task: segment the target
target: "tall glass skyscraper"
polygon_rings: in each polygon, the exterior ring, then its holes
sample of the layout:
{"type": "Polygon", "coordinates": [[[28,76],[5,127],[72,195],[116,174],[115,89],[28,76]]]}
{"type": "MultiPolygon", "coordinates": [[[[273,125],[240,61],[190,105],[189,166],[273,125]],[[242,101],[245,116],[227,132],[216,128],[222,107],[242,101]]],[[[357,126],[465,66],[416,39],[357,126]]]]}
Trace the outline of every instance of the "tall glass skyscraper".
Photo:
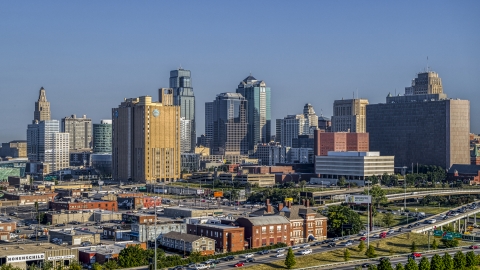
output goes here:
{"type": "Polygon", "coordinates": [[[93,124],[93,152],[96,153],[112,153],[112,120],[101,120],[100,124],[93,124]]]}
{"type": "Polygon", "coordinates": [[[270,88],[266,86],[266,82],[257,80],[251,75],[240,82],[236,91],[238,93],[245,97],[247,104],[248,132],[248,146],[249,150],[253,150],[255,145],[259,143],[266,143],[270,142],[271,136],[271,103],[270,99],[271,95],[270,88]]]}
{"type": "Polygon", "coordinates": [[[180,68],[180,69],[170,71],[170,78],[169,82],[170,86],[173,90],[174,105],[180,106],[180,111],[181,117],[185,118],[185,120],[190,120],[190,147],[188,147],[187,152],[194,152],[196,139],[195,109],[195,98],[191,82],[191,74],[190,70],[185,70],[180,68]]]}
{"type": "Polygon", "coordinates": [[[223,93],[218,95],[213,103],[213,134],[212,147],[211,151],[213,155],[243,155],[248,154],[247,127],[247,114],[246,110],[247,106],[247,102],[241,94],[237,93],[223,93]]]}

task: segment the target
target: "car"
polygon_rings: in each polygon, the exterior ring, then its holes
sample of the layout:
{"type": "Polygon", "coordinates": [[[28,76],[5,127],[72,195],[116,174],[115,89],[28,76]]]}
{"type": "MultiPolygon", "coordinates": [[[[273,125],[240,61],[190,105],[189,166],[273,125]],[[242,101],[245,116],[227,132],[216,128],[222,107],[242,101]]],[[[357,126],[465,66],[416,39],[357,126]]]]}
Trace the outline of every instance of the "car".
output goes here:
{"type": "Polygon", "coordinates": [[[368,235],[364,232],[362,232],[357,235],[359,236],[364,236],[368,235]]]}
{"type": "Polygon", "coordinates": [[[291,247],[293,251],[294,250],[300,249],[300,246],[296,245],[291,247]]]}
{"type": "Polygon", "coordinates": [[[318,246],[324,244],[321,242],[316,242],[311,245],[313,246],[318,246]]]}
{"type": "Polygon", "coordinates": [[[278,253],[282,253],[285,252],[285,249],[282,248],[275,251],[278,253]]]}
{"type": "Polygon", "coordinates": [[[239,262],[235,264],[234,267],[243,267],[244,266],[244,262],[239,262]]]}
{"type": "Polygon", "coordinates": [[[331,243],[327,246],[330,247],[335,247],[336,245],[336,243],[331,243]]]}
{"type": "Polygon", "coordinates": [[[366,237],[363,237],[359,238],[359,241],[365,241],[368,239],[366,237]]]}
{"type": "Polygon", "coordinates": [[[402,232],[404,228],[402,227],[401,227],[396,231],[401,232],[402,232]]]}
{"type": "Polygon", "coordinates": [[[375,234],[371,237],[374,238],[379,238],[380,237],[379,234],[375,234]]]}
{"type": "Polygon", "coordinates": [[[387,234],[393,234],[394,232],[394,230],[392,229],[388,231],[387,234]]]}
{"type": "Polygon", "coordinates": [[[278,253],[274,256],[278,258],[281,257],[285,256],[285,254],[283,253],[278,253]]]}
{"type": "Polygon", "coordinates": [[[195,265],[194,269],[197,270],[209,269],[210,267],[209,265],[203,264],[199,264],[195,265]]]}
{"type": "Polygon", "coordinates": [[[447,216],[443,217],[443,220],[445,220],[449,218],[450,217],[447,216]]]}
{"type": "Polygon", "coordinates": [[[472,245],[468,248],[471,249],[478,249],[478,246],[476,245],[472,245]]]}
{"type": "Polygon", "coordinates": [[[300,247],[302,248],[306,248],[310,247],[310,244],[304,244],[300,247]]]}
{"type": "Polygon", "coordinates": [[[367,268],[371,265],[369,263],[365,263],[360,266],[363,268],[367,268]]]}
{"type": "Polygon", "coordinates": [[[254,255],[252,253],[248,253],[246,254],[245,254],[241,257],[248,258],[252,258],[254,255]]]}
{"type": "Polygon", "coordinates": [[[230,261],[235,259],[235,256],[231,255],[224,258],[225,261],[230,261]]]}
{"type": "Polygon", "coordinates": [[[412,256],[417,258],[422,256],[421,253],[416,252],[412,252],[414,253],[411,253],[411,257],[412,256]]]}
{"type": "Polygon", "coordinates": [[[245,261],[246,263],[255,262],[255,259],[253,258],[247,258],[245,261]]]}
{"type": "Polygon", "coordinates": [[[13,212],[8,214],[11,216],[17,216],[17,213],[15,212],[13,212]]]}
{"type": "Polygon", "coordinates": [[[268,250],[260,250],[262,251],[258,251],[257,254],[262,255],[270,253],[270,251],[268,250]]]}
{"type": "Polygon", "coordinates": [[[206,261],[205,260],[204,264],[210,264],[214,263],[214,259],[210,259],[206,261]]]}
{"type": "Polygon", "coordinates": [[[66,225],[62,223],[61,223],[57,224],[56,223],[55,227],[61,227],[66,225]]]}
{"type": "Polygon", "coordinates": [[[300,253],[301,255],[305,255],[310,254],[312,253],[312,249],[304,249],[306,250],[302,250],[300,253]]]}
{"type": "Polygon", "coordinates": [[[344,246],[351,246],[352,244],[352,242],[346,242],[345,241],[344,246]]]}
{"type": "Polygon", "coordinates": [[[173,270],[185,270],[185,267],[183,266],[177,266],[172,269],[173,270]]]}

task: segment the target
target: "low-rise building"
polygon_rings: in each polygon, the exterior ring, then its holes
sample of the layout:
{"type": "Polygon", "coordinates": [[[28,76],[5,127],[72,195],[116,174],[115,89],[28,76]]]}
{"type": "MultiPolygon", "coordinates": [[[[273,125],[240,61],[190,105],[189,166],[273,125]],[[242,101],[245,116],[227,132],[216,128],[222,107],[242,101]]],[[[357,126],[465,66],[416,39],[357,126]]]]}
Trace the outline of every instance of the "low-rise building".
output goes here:
{"type": "Polygon", "coordinates": [[[281,243],[290,243],[290,221],[283,216],[275,215],[268,216],[248,217],[240,217],[235,222],[237,225],[244,228],[244,239],[249,248],[256,248],[281,243]]]}
{"type": "Polygon", "coordinates": [[[178,217],[182,218],[195,217],[202,217],[207,216],[222,215],[223,213],[223,209],[203,209],[195,208],[175,207],[169,207],[164,209],[164,215],[167,217],[178,217]]]}
{"type": "Polygon", "coordinates": [[[130,224],[127,224],[123,225],[103,226],[103,238],[108,239],[112,239],[115,241],[126,241],[131,240],[130,234],[131,232],[131,226],[130,224]]]}
{"type": "Polygon", "coordinates": [[[31,266],[35,266],[39,268],[47,261],[52,261],[54,270],[59,266],[67,266],[74,261],[78,261],[78,250],[48,243],[43,243],[41,244],[25,244],[13,246],[7,246],[3,245],[0,249],[0,265],[10,264],[14,267],[17,267],[23,270],[30,269],[31,266]]]}
{"type": "Polygon", "coordinates": [[[77,211],[73,211],[53,212],[45,212],[46,221],[52,225],[61,224],[67,224],[74,221],[83,223],[88,221],[95,222],[104,222],[114,220],[122,220],[122,213],[102,210],[81,210],[77,211]]]}
{"type": "Polygon", "coordinates": [[[189,254],[193,252],[200,252],[201,255],[205,256],[214,254],[215,240],[207,237],[198,236],[190,234],[174,232],[170,232],[163,235],[160,239],[160,245],[166,248],[184,252],[184,254],[189,254]]]}
{"type": "Polygon", "coordinates": [[[79,255],[79,262],[86,264],[92,264],[96,263],[103,264],[109,260],[114,259],[118,259],[119,253],[128,246],[132,246],[139,245],[142,249],[146,250],[146,244],[133,241],[128,241],[124,242],[118,242],[114,244],[106,245],[95,246],[83,247],[78,248],[79,255]]]}
{"type": "Polygon", "coordinates": [[[171,222],[157,222],[157,224],[132,224],[131,226],[130,239],[141,242],[152,242],[156,239],[167,233],[172,232],[186,233],[187,232],[186,228],[186,224],[181,221],[175,221],[171,222]]]}
{"type": "Polygon", "coordinates": [[[187,225],[187,233],[192,234],[199,236],[206,236],[215,240],[215,251],[222,252],[222,253],[240,251],[245,249],[244,228],[242,227],[232,225],[222,224],[220,220],[216,220],[218,221],[214,223],[204,223],[192,222],[187,225]]]}
{"type": "Polygon", "coordinates": [[[152,224],[155,222],[156,218],[157,217],[153,214],[134,213],[130,212],[132,213],[123,213],[122,216],[122,221],[129,224],[152,224]]]}
{"type": "Polygon", "coordinates": [[[239,182],[243,184],[249,183],[252,185],[256,185],[259,187],[271,187],[275,186],[275,174],[243,174],[235,176],[234,180],[239,182]]]}
{"type": "Polygon", "coordinates": [[[101,236],[100,233],[93,232],[85,230],[76,229],[72,229],[68,228],[69,229],[53,229],[49,231],[50,239],[56,238],[62,240],[63,243],[67,243],[69,245],[80,245],[84,242],[89,242],[92,244],[96,244],[100,243],[101,236]]]}
{"type": "Polygon", "coordinates": [[[0,221],[0,232],[13,232],[17,230],[16,222],[10,222],[0,221]]]}
{"type": "Polygon", "coordinates": [[[17,193],[11,192],[13,193],[7,192],[3,192],[4,194],[3,198],[4,198],[8,200],[15,200],[19,201],[19,205],[32,205],[36,203],[34,202],[43,203],[48,203],[54,201],[55,196],[56,198],[57,193],[46,193],[34,192],[28,193],[22,192],[24,193],[16,192],[17,193]]]}
{"type": "Polygon", "coordinates": [[[55,202],[51,201],[49,205],[49,208],[53,210],[76,210],[97,209],[114,211],[118,211],[118,205],[116,201],[89,201],[67,202],[55,202]]]}

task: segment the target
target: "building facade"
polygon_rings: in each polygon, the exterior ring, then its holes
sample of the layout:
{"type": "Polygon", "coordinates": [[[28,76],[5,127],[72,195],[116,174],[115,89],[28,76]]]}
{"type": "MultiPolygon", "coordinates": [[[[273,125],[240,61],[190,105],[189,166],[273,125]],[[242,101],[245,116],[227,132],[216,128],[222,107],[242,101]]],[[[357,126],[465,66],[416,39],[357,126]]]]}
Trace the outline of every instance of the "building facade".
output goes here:
{"type": "Polygon", "coordinates": [[[96,153],[107,153],[111,154],[112,152],[112,120],[101,120],[100,124],[93,124],[93,152],[96,153]]]}
{"type": "Polygon", "coordinates": [[[366,107],[368,104],[368,99],[343,99],[334,101],[333,110],[334,115],[333,115],[331,120],[332,124],[332,132],[351,132],[362,133],[366,132],[366,107]]]}
{"type": "Polygon", "coordinates": [[[42,121],[47,120],[51,120],[51,116],[50,105],[46,98],[46,91],[42,86],[39,92],[39,97],[35,104],[34,118],[33,123],[42,121]]]}
{"type": "Polygon", "coordinates": [[[204,133],[205,138],[203,142],[202,146],[211,148],[210,147],[212,146],[212,142],[214,135],[214,116],[213,111],[214,107],[214,102],[206,102],[205,105],[205,135],[204,133]]]}
{"type": "Polygon", "coordinates": [[[258,159],[259,164],[267,166],[272,166],[278,163],[286,163],[290,149],[290,147],[285,147],[280,145],[279,143],[272,142],[267,144],[257,144],[255,150],[254,156],[258,159]]]}
{"type": "Polygon", "coordinates": [[[28,157],[27,156],[27,141],[23,140],[14,140],[16,141],[11,141],[7,143],[2,143],[2,145],[0,149],[0,157],[24,158],[28,157]]]}
{"type": "Polygon", "coordinates": [[[213,106],[213,131],[214,129],[212,155],[243,155],[248,154],[248,148],[247,129],[248,125],[247,118],[247,102],[241,94],[237,93],[224,93],[217,95],[217,96],[213,106]]]}
{"type": "Polygon", "coordinates": [[[385,173],[389,175],[394,174],[394,156],[380,156],[380,152],[336,152],[330,151],[327,156],[316,156],[315,163],[315,173],[321,175],[320,179],[315,181],[321,181],[334,183],[343,176],[347,181],[356,183],[360,186],[363,186],[367,177],[375,175],[382,175],[385,173]]]}
{"type": "Polygon", "coordinates": [[[189,153],[194,152],[191,148],[191,126],[192,128],[191,120],[187,120],[183,117],[181,117],[180,122],[180,141],[181,145],[180,150],[181,148],[181,153],[189,153]]]}
{"type": "Polygon", "coordinates": [[[139,182],[155,182],[159,181],[166,182],[177,181],[180,177],[180,107],[173,105],[173,90],[162,88],[160,92],[160,102],[152,102],[151,96],[127,99],[117,108],[112,109],[113,122],[112,141],[112,162],[113,178],[122,181],[132,180],[139,182]]]}
{"type": "Polygon", "coordinates": [[[443,93],[443,88],[441,79],[437,73],[432,71],[426,72],[421,72],[417,74],[417,78],[413,79],[410,87],[405,87],[405,95],[414,95],[435,94],[439,94],[443,93]]]}
{"type": "Polygon", "coordinates": [[[297,115],[289,115],[282,119],[276,119],[276,142],[278,142],[283,146],[288,147],[292,147],[293,143],[293,139],[297,139],[299,135],[308,135],[310,131],[309,120],[302,114],[297,115]]]}
{"type": "Polygon", "coordinates": [[[247,102],[247,114],[248,130],[247,134],[248,140],[248,149],[252,151],[254,150],[254,146],[259,143],[266,143],[270,142],[271,134],[271,92],[270,87],[267,87],[265,82],[257,79],[250,75],[239,83],[236,93],[241,94],[247,102]]]}
{"type": "Polygon", "coordinates": [[[62,118],[61,125],[61,131],[69,134],[69,146],[70,150],[89,149],[92,147],[92,123],[91,119],[86,117],[84,114],[82,118],[77,118],[75,114],[69,117],[62,118]]]}
{"type": "MultiPolygon", "coordinates": [[[[395,155],[395,167],[409,166],[413,163],[441,166],[446,169],[455,164],[470,164],[469,148],[470,140],[469,134],[470,130],[470,104],[469,100],[449,99],[444,93],[411,95],[407,93],[403,96],[387,96],[385,104],[373,104],[367,106],[367,131],[370,137],[370,150],[375,151],[380,151],[382,155],[395,155]]],[[[421,89],[430,88],[437,90],[426,90],[437,92],[442,88],[437,84],[429,83],[423,85],[421,89]]],[[[419,74],[420,81],[424,81],[424,73],[419,74]]],[[[411,93],[425,92],[425,90],[416,90],[411,93]]]]}
{"type": "Polygon", "coordinates": [[[242,227],[218,223],[205,223],[201,224],[187,224],[187,233],[192,234],[199,236],[205,236],[215,240],[215,251],[223,253],[240,251],[245,249],[244,228],[242,227]]]}
{"type": "Polygon", "coordinates": [[[188,130],[190,133],[188,142],[190,142],[190,146],[186,147],[184,152],[193,152],[195,147],[196,135],[195,107],[195,98],[192,86],[191,74],[190,70],[185,70],[180,68],[180,69],[170,71],[170,87],[173,91],[173,100],[175,105],[180,107],[180,116],[187,120],[189,125],[188,130]]]}
{"type": "Polygon", "coordinates": [[[184,254],[189,254],[193,252],[198,252],[203,256],[215,254],[215,244],[213,239],[196,235],[183,233],[174,232],[170,232],[163,235],[162,236],[159,241],[162,246],[184,252],[184,254]]]}
{"type": "Polygon", "coordinates": [[[314,134],[314,148],[313,146],[315,156],[326,156],[331,151],[336,151],[341,152],[350,151],[369,152],[369,133],[357,133],[335,132],[324,132],[320,130],[316,130],[314,134]]]}
{"type": "Polygon", "coordinates": [[[257,248],[280,243],[290,243],[290,224],[289,220],[282,216],[259,216],[257,217],[241,217],[236,220],[235,223],[244,228],[245,235],[244,233],[245,246],[249,248],[257,248]]]}

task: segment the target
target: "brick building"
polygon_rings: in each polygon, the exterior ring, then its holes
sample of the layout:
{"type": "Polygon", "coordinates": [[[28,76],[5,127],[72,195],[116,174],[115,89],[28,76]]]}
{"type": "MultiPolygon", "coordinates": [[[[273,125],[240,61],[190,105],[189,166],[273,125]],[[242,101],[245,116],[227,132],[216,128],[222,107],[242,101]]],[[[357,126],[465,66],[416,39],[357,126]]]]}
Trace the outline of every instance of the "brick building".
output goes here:
{"type": "Polygon", "coordinates": [[[171,249],[184,252],[184,254],[189,254],[193,252],[200,252],[202,256],[214,254],[214,246],[215,248],[214,240],[210,238],[188,234],[176,232],[170,232],[165,234],[160,237],[160,244],[165,247],[171,249]]]}
{"type": "Polygon", "coordinates": [[[136,223],[134,224],[152,224],[155,222],[156,218],[154,214],[150,215],[151,214],[131,213],[123,213],[122,216],[122,221],[123,221],[130,224],[136,223]]]}
{"type": "Polygon", "coordinates": [[[13,193],[4,192],[4,194],[3,198],[7,199],[8,200],[17,200],[19,201],[19,205],[26,205],[30,204],[32,205],[36,202],[41,203],[45,203],[52,202],[56,196],[58,194],[56,193],[47,193],[43,194],[39,193],[34,193],[30,194],[26,193],[13,193]]]}
{"type": "Polygon", "coordinates": [[[218,223],[213,224],[187,224],[187,233],[192,234],[199,236],[206,236],[215,240],[215,250],[223,253],[228,252],[232,252],[244,250],[246,246],[248,248],[244,239],[244,228],[242,227],[229,225],[218,223]]]}
{"type": "Polygon", "coordinates": [[[256,248],[281,243],[290,243],[290,223],[288,219],[283,216],[275,215],[268,215],[270,216],[246,217],[240,217],[235,222],[238,226],[243,227],[245,231],[244,237],[245,243],[249,248],[256,248]]]}
{"type": "Polygon", "coordinates": [[[369,133],[358,133],[336,132],[323,132],[320,130],[314,130],[314,156],[327,156],[329,151],[337,151],[341,152],[350,151],[360,151],[365,152],[369,151],[369,133]]]}
{"type": "Polygon", "coordinates": [[[13,232],[17,229],[16,224],[16,222],[6,222],[2,221],[1,223],[0,221],[0,232],[13,232]]]}
{"type": "Polygon", "coordinates": [[[115,211],[118,211],[118,205],[116,201],[94,201],[72,202],[55,202],[51,201],[48,207],[52,210],[76,210],[95,209],[115,211]]]}
{"type": "Polygon", "coordinates": [[[327,235],[327,218],[321,215],[309,207],[309,200],[303,200],[303,205],[292,205],[291,202],[279,203],[278,209],[272,206],[268,199],[265,207],[251,213],[250,216],[281,216],[287,218],[290,223],[290,244],[293,245],[300,243],[309,242],[309,241],[326,239],[327,235]]]}

